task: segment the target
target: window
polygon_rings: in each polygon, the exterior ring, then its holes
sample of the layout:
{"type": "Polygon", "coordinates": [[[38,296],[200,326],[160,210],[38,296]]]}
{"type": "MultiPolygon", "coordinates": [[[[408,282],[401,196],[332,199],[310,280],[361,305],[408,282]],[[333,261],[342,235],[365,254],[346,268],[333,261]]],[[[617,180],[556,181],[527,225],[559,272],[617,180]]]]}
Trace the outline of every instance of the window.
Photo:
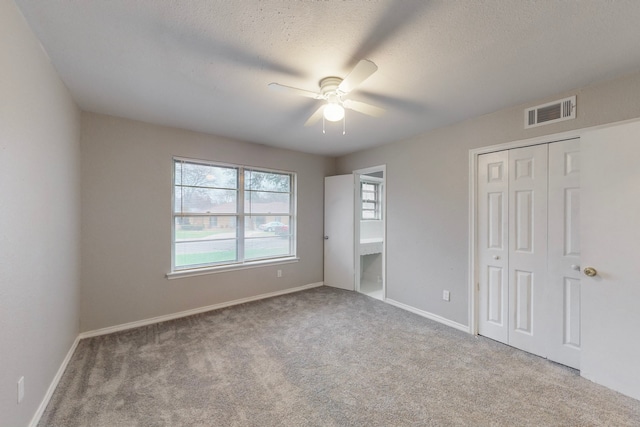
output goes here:
{"type": "Polygon", "coordinates": [[[240,265],[295,256],[295,173],[264,170],[236,165],[217,164],[194,160],[174,159],[173,235],[172,268],[173,272],[199,268],[229,265],[240,265]]]}
{"type": "Polygon", "coordinates": [[[367,182],[363,181],[361,183],[361,220],[380,220],[381,218],[380,187],[380,183],[367,182]]]}

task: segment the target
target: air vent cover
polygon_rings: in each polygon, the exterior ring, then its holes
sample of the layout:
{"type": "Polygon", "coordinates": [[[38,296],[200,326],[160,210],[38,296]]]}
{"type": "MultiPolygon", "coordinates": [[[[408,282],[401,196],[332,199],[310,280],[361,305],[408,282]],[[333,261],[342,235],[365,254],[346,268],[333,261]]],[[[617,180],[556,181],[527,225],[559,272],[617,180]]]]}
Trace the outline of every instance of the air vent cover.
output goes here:
{"type": "Polygon", "coordinates": [[[525,128],[529,128],[537,126],[544,125],[561,121],[572,119],[576,118],[576,97],[572,96],[567,98],[526,109],[525,112],[525,128]]]}

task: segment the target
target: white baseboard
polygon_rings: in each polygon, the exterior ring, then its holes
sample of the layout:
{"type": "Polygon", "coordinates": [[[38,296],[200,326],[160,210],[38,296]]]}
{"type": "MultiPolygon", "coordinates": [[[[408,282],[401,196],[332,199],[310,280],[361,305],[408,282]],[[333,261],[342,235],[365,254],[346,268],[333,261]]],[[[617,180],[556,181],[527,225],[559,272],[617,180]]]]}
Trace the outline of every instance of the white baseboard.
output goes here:
{"type": "MultiPolygon", "coordinates": [[[[31,427],[36,427],[40,420],[63,374],[81,339],[98,336],[175,319],[241,304],[296,292],[318,287],[323,286],[324,282],[317,282],[301,286],[226,302],[156,317],[80,333],[76,338],[51,383],[41,403],[28,426],[31,427]]],[[[470,333],[469,327],[439,316],[387,298],[385,302],[389,304],[465,332],[470,333]]]]}
{"type": "Polygon", "coordinates": [[[392,305],[429,319],[440,323],[453,328],[460,330],[464,332],[471,333],[469,326],[458,323],[445,318],[435,314],[422,310],[413,307],[388,298],[385,301],[385,302],[392,305]]]}
{"type": "Polygon", "coordinates": [[[98,336],[149,325],[184,317],[219,309],[254,301],[292,293],[301,291],[317,287],[323,286],[323,282],[318,282],[310,284],[269,293],[254,296],[216,304],[198,308],[156,317],[103,328],[91,331],[83,332],[79,334],[79,339],[81,339],[98,336]]]}
{"type": "Polygon", "coordinates": [[[301,291],[317,287],[323,286],[323,281],[269,293],[208,306],[133,322],[81,333],[77,336],[58,370],[36,412],[29,423],[29,427],[36,427],[40,420],[63,374],[81,339],[97,336],[162,322],[174,319],[232,306],[258,300],[301,291]]]}
{"type": "Polygon", "coordinates": [[[323,282],[318,282],[297,287],[255,296],[222,303],[199,308],[128,323],[86,332],[81,333],[77,336],[58,370],[47,391],[36,412],[29,423],[29,427],[36,427],[40,420],[63,374],[81,339],[97,336],[148,325],[161,322],[223,308],[258,300],[301,291],[317,287],[323,286],[323,282]]]}
{"type": "Polygon", "coordinates": [[[29,423],[29,427],[36,427],[40,420],[53,394],[56,389],[61,378],[66,369],[69,362],[74,353],[81,338],[78,336],[74,341],[57,372],[52,381],[47,391],[36,412],[29,423]]]}

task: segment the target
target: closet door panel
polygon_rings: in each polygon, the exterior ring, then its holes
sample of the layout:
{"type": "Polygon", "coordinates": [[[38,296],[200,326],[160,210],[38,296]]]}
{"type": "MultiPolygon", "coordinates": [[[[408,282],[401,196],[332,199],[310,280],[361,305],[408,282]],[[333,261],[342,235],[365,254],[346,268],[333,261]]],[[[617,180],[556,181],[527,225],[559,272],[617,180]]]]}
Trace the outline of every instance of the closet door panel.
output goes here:
{"type": "Polygon", "coordinates": [[[550,314],[548,348],[548,358],[559,363],[580,369],[581,325],[580,236],[580,161],[579,140],[576,139],[549,144],[549,220],[548,297],[545,302],[549,309],[550,314]]]}
{"type": "Polygon", "coordinates": [[[506,290],[503,278],[505,275],[504,269],[500,267],[488,266],[487,269],[488,277],[487,284],[486,313],[485,320],[497,326],[506,328],[506,316],[504,316],[504,295],[506,290]]]}
{"type": "Polygon", "coordinates": [[[515,310],[514,319],[515,317],[514,330],[528,334],[532,334],[532,326],[533,304],[532,297],[533,273],[526,271],[515,271],[515,282],[514,286],[515,292],[515,307],[512,308],[515,310]]]}
{"type": "Polygon", "coordinates": [[[496,153],[485,154],[478,157],[478,265],[479,273],[478,316],[478,332],[482,335],[504,343],[508,343],[508,241],[507,237],[508,199],[508,152],[504,151],[496,153]]]}
{"type": "Polygon", "coordinates": [[[579,353],[581,337],[581,327],[580,323],[581,309],[580,305],[581,299],[581,288],[579,279],[565,277],[564,282],[562,303],[563,307],[561,322],[557,323],[557,327],[562,328],[562,340],[560,341],[563,346],[568,346],[570,349],[578,351],[578,359],[575,364],[570,364],[562,360],[553,358],[551,359],[579,369],[579,353]]]}
{"type": "Polygon", "coordinates": [[[524,191],[515,191],[515,198],[515,251],[522,253],[532,253],[533,249],[532,245],[533,239],[533,198],[534,196],[533,191],[528,190],[524,191]]]}
{"type": "Polygon", "coordinates": [[[546,144],[509,150],[509,168],[512,172],[509,177],[508,184],[509,212],[509,257],[509,327],[508,344],[546,358],[545,334],[546,330],[545,319],[546,315],[544,303],[545,296],[547,253],[547,194],[548,172],[548,148],[546,144]]]}

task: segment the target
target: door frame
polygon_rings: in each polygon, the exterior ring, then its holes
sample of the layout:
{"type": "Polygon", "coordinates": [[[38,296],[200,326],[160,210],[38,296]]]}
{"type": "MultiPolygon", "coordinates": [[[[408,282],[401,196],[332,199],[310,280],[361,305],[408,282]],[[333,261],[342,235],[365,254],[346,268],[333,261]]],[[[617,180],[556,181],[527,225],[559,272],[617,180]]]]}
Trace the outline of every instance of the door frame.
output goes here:
{"type": "Polygon", "coordinates": [[[469,325],[468,332],[474,335],[478,335],[478,288],[479,284],[478,271],[478,254],[477,247],[478,241],[477,208],[477,164],[479,155],[494,152],[535,145],[546,144],[579,138],[586,132],[640,121],[640,117],[627,120],[620,121],[558,133],[477,148],[469,150],[469,163],[468,212],[469,216],[468,253],[469,264],[468,269],[468,313],[469,325]]]}
{"type": "Polygon", "coordinates": [[[364,175],[376,172],[382,172],[383,176],[381,180],[382,186],[381,205],[381,213],[383,225],[382,269],[381,273],[383,294],[382,301],[385,301],[387,296],[386,289],[386,249],[387,245],[386,230],[387,223],[386,214],[387,187],[386,182],[387,177],[386,164],[359,169],[353,171],[354,179],[354,271],[355,291],[360,293],[360,260],[360,251],[359,244],[360,240],[361,200],[360,189],[361,175],[364,175]]]}

